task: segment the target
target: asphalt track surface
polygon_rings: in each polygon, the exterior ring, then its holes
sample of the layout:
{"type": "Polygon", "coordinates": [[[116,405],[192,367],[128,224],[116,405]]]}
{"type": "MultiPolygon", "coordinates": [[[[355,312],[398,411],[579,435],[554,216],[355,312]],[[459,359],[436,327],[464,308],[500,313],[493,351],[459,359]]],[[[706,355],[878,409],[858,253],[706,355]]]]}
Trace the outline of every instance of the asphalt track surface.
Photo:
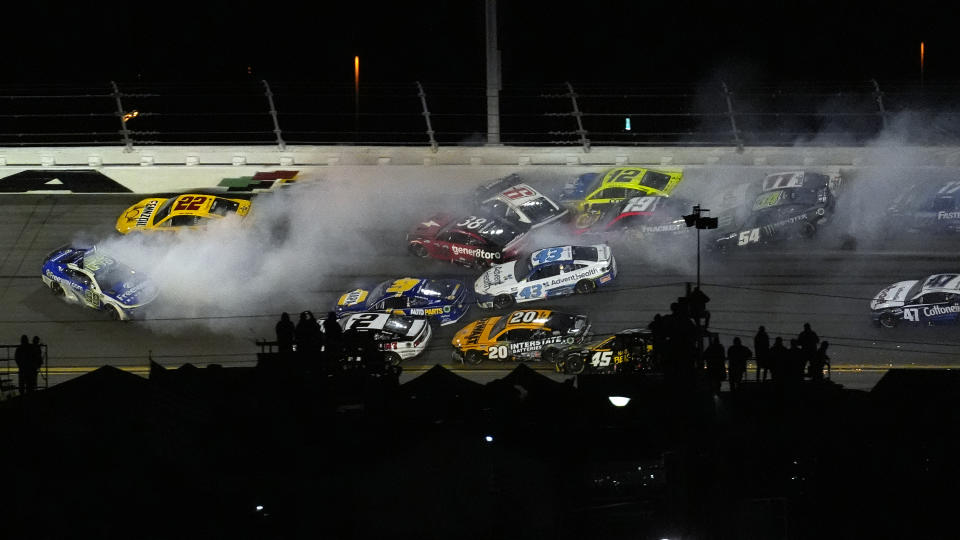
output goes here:
{"type": "MultiPolygon", "coordinates": [[[[145,375],[150,359],[172,369],[188,363],[196,365],[251,366],[256,362],[257,340],[271,340],[279,312],[309,309],[320,315],[330,309],[339,295],[357,286],[397,277],[458,277],[472,284],[478,272],[436,261],[416,259],[405,252],[404,232],[443,202],[443,197],[397,214],[397,223],[363,231],[363,245],[354,237],[317,256],[334,257],[341,264],[329,265],[303,290],[256,297],[244,312],[190,311],[190,317],[148,315],[147,321],[113,322],[103,313],[67,304],[47,291],[39,277],[39,266],[47,253],[77,236],[111,238],[113,223],[123,210],[143,195],[4,195],[0,209],[0,343],[15,344],[20,334],[39,335],[48,346],[51,385],[107,364],[145,375]],[[355,266],[351,264],[352,253],[363,253],[355,266]]],[[[701,253],[701,288],[710,296],[711,327],[727,346],[738,335],[749,346],[759,324],[765,325],[770,336],[795,337],[806,321],[829,343],[835,379],[851,387],[868,388],[890,367],[960,368],[960,327],[922,327],[874,328],[869,321],[868,301],[879,289],[895,281],[960,270],[956,255],[960,240],[949,236],[930,237],[904,236],[882,242],[882,249],[861,242],[856,249],[841,249],[837,234],[823,234],[813,240],[738,254],[701,253]]],[[[620,274],[610,286],[592,293],[525,305],[589,315],[594,333],[611,333],[624,328],[645,326],[656,313],[668,313],[670,303],[684,293],[686,284],[696,281],[696,234],[692,232],[667,242],[626,247],[614,244],[620,274]]],[[[473,308],[459,323],[439,328],[425,354],[403,364],[408,378],[437,363],[483,379],[503,375],[511,366],[489,361],[475,368],[452,361],[450,339],[455,331],[471,320],[498,313],[473,308]]],[[[337,236],[353,226],[349,223],[325,224],[321,215],[316,220],[317,227],[327,227],[327,236],[337,236]]],[[[552,233],[543,246],[557,242],[559,233],[552,233]]],[[[236,296],[243,291],[232,290],[221,294],[236,296]]],[[[547,372],[553,367],[533,365],[547,372]]]]}

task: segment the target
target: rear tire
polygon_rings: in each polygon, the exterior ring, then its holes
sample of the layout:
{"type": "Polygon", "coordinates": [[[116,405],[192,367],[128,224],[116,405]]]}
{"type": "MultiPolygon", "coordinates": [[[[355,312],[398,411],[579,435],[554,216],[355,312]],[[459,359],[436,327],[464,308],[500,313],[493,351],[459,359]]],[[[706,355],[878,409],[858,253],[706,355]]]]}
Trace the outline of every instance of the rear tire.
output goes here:
{"type": "Polygon", "coordinates": [[[511,295],[501,294],[494,298],[493,305],[495,309],[503,309],[509,307],[514,303],[514,299],[511,295]]]}
{"type": "Polygon", "coordinates": [[[59,283],[55,282],[51,282],[50,287],[49,285],[51,291],[53,295],[58,297],[62,297],[66,294],[63,289],[59,283]]]}
{"type": "Polygon", "coordinates": [[[484,359],[483,355],[477,350],[472,350],[467,352],[465,356],[465,362],[470,365],[479,365],[484,359]]]}
{"type": "Polygon", "coordinates": [[[596,283],[591,280],[581,280],[576,284],[575,289],[576,293],[581,294],[587,294],[593,292],[596,288],[596,283]]]}
{"type": "Polygon", "coordinates": [[[564,362],[564,373],[574,375],[582,373],[585,368],[585,362],[582,356],[578,354],[572,354],[567,356],[564,362]]]}
{"type": "Polygon", "coordinates": [[[396,367],[401,365],[402,359],[399,354],[392,352],[388,352],[383,355],[384,361],[388,366],[392,366],[396,367]]]}
{"type": "Polygon", "coordinates": [[[122,315],[118,308],[112,305],[107,308],[109,316],[111,320],[119,321],[124,320],[122,315]]]}
{"type": "Polygon", "coordinates": [[[426,248],[421,244],[415,243],[411,243],[408,248],[411,254],[417,257],[422,258],[428,258],[429,254],[426,248]]]}
{"type": "Polygon", "coordinates": [[[806,239],[811,239],[816,236],[817,228],[815,224],[809,222],[805,222],[800,229],[800,236],[806,239]]]}
{"type": "Polygon", "coordinates": [[[880,315],[879,320],[880,325],[885,328],[893,328],[897,326],[897,318],[890,312],[885,312],[880,315]]]}

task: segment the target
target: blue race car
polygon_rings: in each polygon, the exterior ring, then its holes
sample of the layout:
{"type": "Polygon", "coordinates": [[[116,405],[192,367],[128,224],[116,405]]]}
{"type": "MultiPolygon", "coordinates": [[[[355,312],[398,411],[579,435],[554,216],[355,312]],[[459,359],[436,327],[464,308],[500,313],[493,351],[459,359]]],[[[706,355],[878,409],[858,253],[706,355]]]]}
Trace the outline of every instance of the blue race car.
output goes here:
{"type": "Polygon", "coordinates": [[[461,281],[450,279],[422,279],[410,277],[384,281],[370,290],[356,289],[342,295],[339,299],[335,308],[338,315],[367,311],[375,311],[414,316],[423,316],[436,321],[441,325],[451,324],[460,320],[467,312],[473,301],[472,292],[461,281]]]}
{"type": "Polygon", "coordinates": [[[57,296],[63,297],[67,302],[74,303],[107,312],[114,320],[128,320],[142,313],[142,307],[155,299],[158,294],[158,288],[146,276],[119,262],[110,256],[97,250],[96,247],[86,248],[63,246],[49,254],[42,266],[41,273],[42,282],[57,296]]]}

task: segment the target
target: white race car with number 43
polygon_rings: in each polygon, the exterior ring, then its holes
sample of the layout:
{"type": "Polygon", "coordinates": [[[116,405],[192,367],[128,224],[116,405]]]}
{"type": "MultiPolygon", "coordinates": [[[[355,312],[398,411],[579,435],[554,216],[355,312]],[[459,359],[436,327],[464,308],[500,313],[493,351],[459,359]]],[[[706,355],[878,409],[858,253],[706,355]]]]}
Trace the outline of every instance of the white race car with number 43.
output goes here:
{"type": "Polygon", "coordinates": [[[513,262],[495,265],[482,274],[475,283],[478,305],[482,308],[495,308],[500,309],[511,306],[515,302],[526,302],[564,295],[593,292],[597,287],[609,284],[617,274],[616,263],[609,245],[604,244],[587,246],[563,246],[546,248],[535,251],[528,257],[521,257],[513,262]]]}

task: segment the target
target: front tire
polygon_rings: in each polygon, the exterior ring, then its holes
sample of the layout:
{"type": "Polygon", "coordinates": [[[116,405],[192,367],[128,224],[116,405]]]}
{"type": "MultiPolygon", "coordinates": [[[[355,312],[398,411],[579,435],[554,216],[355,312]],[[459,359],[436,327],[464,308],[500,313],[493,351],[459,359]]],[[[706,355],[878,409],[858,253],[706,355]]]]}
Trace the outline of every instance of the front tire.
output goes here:
{"type": "Polygon", "coordinates": [[[514,299],[511,295],[501,294],[494,298],[493,305],[495,309],[503,309],[509,307],[514,303],[514,299]]]}
{"type": "Polygon", "coordinates": [[[889,312],[885,312],[880,315],[879,320],[880,326],[887,328],[892,328],[896,327],[898,322],[896,317],[893,313],[889,312]]]}
{"type": "Polygon", "coordinates": [[[479,351],[475,350],[471,350],[466,353],[465,358],[465,362],[470,365],[479,365],[483,361],[484,357],[479,351]]]}
{"type": "Polygon", "coordinates": [[[581,280],[576,284],[575,289],[576,293],[581,294],[587,294],[593,292],[596,288],[596,283],[591,280],[581,280]]]}
{"type": "Polygon", "coordinates": [[[816,236],[817,228],[815,224],[809,222],[805,222],[800,229],[800,236],[805,239],[811,239],[816,236]]]}

